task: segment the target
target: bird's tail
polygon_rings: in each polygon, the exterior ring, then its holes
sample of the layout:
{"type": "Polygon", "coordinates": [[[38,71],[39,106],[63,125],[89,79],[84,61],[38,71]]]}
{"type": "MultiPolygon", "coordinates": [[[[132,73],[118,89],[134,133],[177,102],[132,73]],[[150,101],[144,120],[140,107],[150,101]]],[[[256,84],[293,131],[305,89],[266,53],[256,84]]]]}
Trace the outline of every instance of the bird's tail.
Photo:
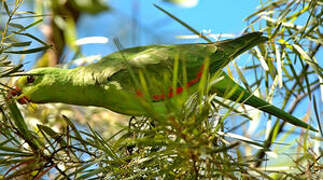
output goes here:
{"type": "Polygon", "coordinates": [[[213,85],[212,86],[217,95],[221,97],[227,98],[233,101],[237,101],[237,102],[246,104],[275,116],[287,122],[296,126],[311,129],[309,130],[318,131],[303,121],[276,107],[257,97],[248,92],[247,90],[240,86],[235,82],[227,75],[223,72],[222,72],[220,76],[221,79],[213,85]]]}

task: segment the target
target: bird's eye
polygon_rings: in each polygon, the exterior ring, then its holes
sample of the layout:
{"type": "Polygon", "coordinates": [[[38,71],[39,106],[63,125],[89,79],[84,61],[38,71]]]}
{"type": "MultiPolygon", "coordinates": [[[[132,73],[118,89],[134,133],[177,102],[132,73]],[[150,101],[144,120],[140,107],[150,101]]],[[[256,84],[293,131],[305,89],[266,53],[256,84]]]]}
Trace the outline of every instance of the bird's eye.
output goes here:
{"type": "Polygon", "coordinates": [[[30,76],[32,75],[28,76],[27,77],[27,83],[33,83],[35,80],[34,76],[30,76]]]}

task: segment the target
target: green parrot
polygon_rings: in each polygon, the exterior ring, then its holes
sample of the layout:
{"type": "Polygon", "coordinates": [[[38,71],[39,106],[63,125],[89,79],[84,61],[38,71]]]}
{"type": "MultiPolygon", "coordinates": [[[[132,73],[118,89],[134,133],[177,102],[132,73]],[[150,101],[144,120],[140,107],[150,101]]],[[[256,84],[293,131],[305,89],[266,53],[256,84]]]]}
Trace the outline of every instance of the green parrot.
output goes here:
{"type": "Polygon", "coordinates": [[[136,47],[122,50],[111,54],[96,63],[71,69],[65,69],[49,67],[33,69],[16,81],[14,90],[11,95],[18,95],[17,99],[22,105],[29,102],[38,103],[43,103],[60,102],[68,104],[103,107],[116,112],[123,114],[135,116],[142,115],[147,115],[147,106],[138,104],[138,102],[148,102],[152,110],[165,114],[167,113],[166,101],[171,101],[180,100],[188,97],[187,94],[192,94],[198,91],[200,80],[205,77],[204,72],[211,75],[218,74],[219,78],[210,86],[210,93],[216,93],[217,96],[249,105],[273,115],[296,126],[307,128],[316,131],[311,126],[291,115],[255,96],[250,93],[230,78],[222,69],[227,64],[242,53],[261,43],[265,42],[267,38],[263,36],[261,32],[252,32],[237,38],[211,43],[204,43],[169,45],[152,45],[136,47]]]}

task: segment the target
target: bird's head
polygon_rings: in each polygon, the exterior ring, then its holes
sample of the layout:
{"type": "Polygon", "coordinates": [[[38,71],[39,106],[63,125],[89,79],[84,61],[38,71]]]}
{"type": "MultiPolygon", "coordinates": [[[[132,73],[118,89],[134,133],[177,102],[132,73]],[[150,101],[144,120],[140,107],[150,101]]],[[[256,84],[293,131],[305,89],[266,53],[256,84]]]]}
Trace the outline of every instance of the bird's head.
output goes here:
{"type": "Polygon", "coordinates": [[[47,97],[49,92],[55,92],[55,84],[60,83],[59,79],[65,76],[62,76],[62,69],[54,68],[37,68],[26,73],[26,75],[21,76],[16,80],[15,84],[14,89],[11,90],[10,94],[13,96],[17,96],[17,99],[20,104],[25,104],[29,102],[40,102],[44,101],[46,97],[47,97]]]}

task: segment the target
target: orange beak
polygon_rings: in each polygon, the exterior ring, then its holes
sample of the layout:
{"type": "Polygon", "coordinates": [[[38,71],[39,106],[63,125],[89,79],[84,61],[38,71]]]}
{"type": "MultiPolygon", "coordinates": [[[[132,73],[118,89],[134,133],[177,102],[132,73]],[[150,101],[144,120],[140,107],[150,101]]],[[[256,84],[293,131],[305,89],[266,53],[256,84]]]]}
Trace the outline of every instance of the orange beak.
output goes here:
{"type": "Polygon", "coordinates": [[[30,99],[25,96],[20,97],[19,96],[21,96],[21,89],[19,87],[15,86],[11,91],[10,89],[9,95],[12,97],[18,96],[19,98],[18,99],[17,101],[21,104],[26,104],[30,102],[30,99]]]}

